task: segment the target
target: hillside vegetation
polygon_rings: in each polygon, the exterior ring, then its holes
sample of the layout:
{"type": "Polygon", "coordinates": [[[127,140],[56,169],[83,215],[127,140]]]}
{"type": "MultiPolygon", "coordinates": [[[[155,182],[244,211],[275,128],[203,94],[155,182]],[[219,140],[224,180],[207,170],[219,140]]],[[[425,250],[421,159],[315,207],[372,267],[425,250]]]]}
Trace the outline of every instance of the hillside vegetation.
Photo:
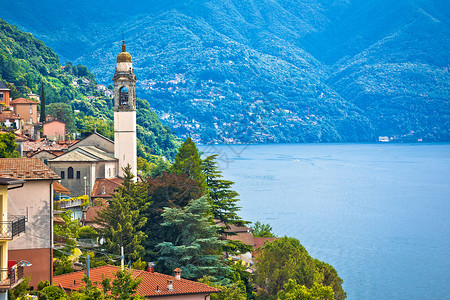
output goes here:
{"type": "Polygon", "coordinates": [[[6,4],[4,17],[34,33],[54,47],[63,57],[89,66],[100,82],[109,84],[123,30],[138,78],[138,93],[146,98],[164,122],[180,134],[205,143],[224,142],[275,142],[374,141],[380,136],[388,135],[403,140],[450,141],[449,95],[450,3],[444,0],[362,1],[259,0],[155,1],[133,1],[125,10],[117,9],[122,2],[101,0],[91,5],[86,1],[51,3],[26,1],[6,4]],[[31,12],[38,6],[44,8],[42,12],[51,22],[45,24],[31,12]]]}
{"type": "MultiPolygon", "coordinates": [[[[113,120],[112,99],[103,95],[97,88],[95,77],[85,66],[68,63],[62,68],[57,55],[41,41],[0,19],[0,80],[4,81],[12,90],[13,98],[25,96],[29,93],[40,93],[41,82],[44,83],[46,99],[46,104],[50,106],[50,112],[61,105],[55,106],[55,104],[63,104],[62,108],[69,107],[68,129],[73,132],[86,133],[91,132],[95,129],[109,138],[113,139],[113,120]],[[82,83],[84,78],[86,83],[82,83]]],[[[161,124],[156,114],[150,108],[147,101],[138,99],[137,104],[137,132],[139,140],[139,154],[148,158],[150,154],[163,155],[169,158],[174,158],[180,142],[174,135],[169,127],[161,124]]]]}

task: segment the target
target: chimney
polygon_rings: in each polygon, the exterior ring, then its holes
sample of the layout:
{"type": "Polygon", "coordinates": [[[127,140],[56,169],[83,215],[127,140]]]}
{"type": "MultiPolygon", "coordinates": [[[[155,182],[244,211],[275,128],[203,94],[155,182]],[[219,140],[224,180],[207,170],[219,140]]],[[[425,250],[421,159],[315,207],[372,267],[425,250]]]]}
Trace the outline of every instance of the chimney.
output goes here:
{"type": "Polygon", "coordinates": [[[146,269],[147,272],[154,273],[154,268],[155,264],[152,262],[148,262],[148,265],[146,269]]]}
{"type": "Polygon", "coordinates": [[[169,279],[167,282],[167,287],[168,291],[172,291],[173,289],[173,279],[169,279]]]}
{"type": "Polygon", "coordinates": [[[173,270],[175,275],[175,279],[178,280],[182,279],[181,278],[181,271],[183,271],[179,268],[177,268],[173,270]]]}
{"type": "Polygon", "coordinates": [[[156,288],[155,292],[160,293],[158,292],[162,292],[159,290],[159,285],[157,285],[156,288]]]}

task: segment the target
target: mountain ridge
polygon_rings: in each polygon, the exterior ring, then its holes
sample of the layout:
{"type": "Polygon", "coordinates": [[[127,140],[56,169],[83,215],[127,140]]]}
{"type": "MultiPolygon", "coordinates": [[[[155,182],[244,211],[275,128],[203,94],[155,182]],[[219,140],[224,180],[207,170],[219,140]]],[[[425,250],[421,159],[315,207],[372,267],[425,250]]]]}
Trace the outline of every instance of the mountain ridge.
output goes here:
{"type": "MultiPolygon", "coordinates": [[[[54,32],[56,37],[52,40],[66,57],[89,66],[99,80],[108,84],[112,75],[114,59],[119,47],[117,27],[124,28],[127,46],[134,59],[135,70],[138,77],[138,94],[146,98],[165,123],[169,125],[181,136],[190,136],[198,142],[209,143],[375,141],[379,135],[388,135],[403,140],[450,141],[448,70],[450,64],[448,51],[450,44],[447,35],[450,14],[444,10],[449,6],[445,1],[403,0],[392,3],[388,1],[334,0],[308,1],[276,0],[224,1],[210,0],[206,1],[170,1],[166,3],[138,1],[130,5],[128,13],[108,8],[102,0],[93,7],[85,8],[84,23],[79,20],[55,18],[54,24],[74,24],[80,27],[70,36],[63,31],[40,29],[32,21],[22,22],[36,33],[54,32]],[[57,41],[65,35],[69,45],[79,43],[78,48],[63,47],[63,41],[57,41]],[[88,18],[99,14],[103,19],[88,18]]],[[[69,4],[70,15],[76,15],[83,3],[69,4]]],[[[109,5],[114,8],[116,0],[109,5]]]]}

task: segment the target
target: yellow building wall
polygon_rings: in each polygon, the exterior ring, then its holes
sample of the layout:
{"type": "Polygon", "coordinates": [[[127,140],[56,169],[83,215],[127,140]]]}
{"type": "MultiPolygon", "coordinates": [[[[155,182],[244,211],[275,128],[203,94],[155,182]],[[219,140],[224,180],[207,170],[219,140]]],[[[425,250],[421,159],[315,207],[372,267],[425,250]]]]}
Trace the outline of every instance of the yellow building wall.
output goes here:
{"type": "MultiPolygon", "coordinates": [[[[7,221],[7,206],[8,202],[7,191],[8,191],[6,186],[0,186],[0,220],[3,222],[7,221]]],[[[0,269],[4,270],[8,268],[8,242],[6,241],[0,241],[0,269]]],[[[0,272],[0,280],[5,280],[7,276],[7,272],[0,272]]],[[[0,229],[2,231],[7,229],[2,225],[1,224],[0,229]]],[[[4,224],[6,223],[1,223],[4,224]]]]}

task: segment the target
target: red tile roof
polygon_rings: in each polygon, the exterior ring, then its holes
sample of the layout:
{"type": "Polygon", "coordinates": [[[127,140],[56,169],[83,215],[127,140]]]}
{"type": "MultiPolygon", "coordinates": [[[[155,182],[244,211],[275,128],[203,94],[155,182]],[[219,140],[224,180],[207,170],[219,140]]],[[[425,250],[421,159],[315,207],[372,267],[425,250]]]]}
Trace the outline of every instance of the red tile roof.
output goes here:
{"type": "Polygon", "coordinates": [[[9,103],[12,104],[36,104],[37,106],[37,102],[33,100],[24,98],[18,98],[13,100],[9,103]]]}
{"type": "Polygon", "coordinates": [[[274,237],[264,238],[255,237],[253,238],[254,242],[254,246],[253,244],[255,250],[261,247],[267,242],[271,242],[276,239],[280,239],[278,237],[274,237]]]}
{"type": "MultiPolygon", "coordinates": [[[[137,294],[147,297],[176,296],[174,295],[204,294],[217,293],[220,292],[220,290],[201,283],[184,279],[177,280],[174,276],[165,275],[160,273],[154,273],[138,270],[131,270],[133,278],[142,278],[142,281],[137,290],[137,294]],[[170,292],[167,287],[168,280],[173,280],[173,288],[170,292]]],[[[79,271],[77,272],[60,275],[54,277],[54,283],[66,290],[78,290],[86,285],[82,280],[85,273],[84,271],[79,271]]],[[[93,283],[97,283],[100,288],[101,286],[102,276],[108,277],[112,280],[114,279],[114,275],[120,268],[120,267],[109,265],[99,267],[90,269],[90,278],[93,283]]]]}
{"type": "Polygon", "coordinates": [[[91,197],[96,198],[111,198],[113,193],[115,189],[121,185],[122,185],[123,181],[123,179],[118,177],[114,177],[110,178],[100,178],[96,180],[92,191],[91,197]],[[105,192],[103,194],[103,187],[105,192]]]}
{"type": "MultiPolygon", "coordinates": [[[[94,200],[95,206],[90,206],[86,212],[85,218],[85,222],[88,223],[94,223],[96,219],[99,212],[107,208],[109,204],[104,199],[97,201],[94,200]]],[[[95,226],[93,227],[97,227],[99,226],[95,226]]]]}
{"type": "Polygon", "coordinates": [[[54,150],[61,151],[69,149],[66,145],[62,145],[55,142],[50,141],[44,138],[42,138],[36,141],[25,141],[23,144],[23,151],[25,152],[45,150],[54,151],[54,150]]]}
{"type": "Polygon", "coordinates": [[[12,112],[13,111],[2,111],[4,112],[0,113],[0,122],[4,122],[8,119],[11,120],[16,119],[20,119],[20,117],[12,112]]]}
{"type": "Polygon", "coordinates": [[[58,175],[40,160],[36,158],[0,158],[0,177],[9,178],[14,178],[28,180],[57,179],[61,179],[58,175]]]}

